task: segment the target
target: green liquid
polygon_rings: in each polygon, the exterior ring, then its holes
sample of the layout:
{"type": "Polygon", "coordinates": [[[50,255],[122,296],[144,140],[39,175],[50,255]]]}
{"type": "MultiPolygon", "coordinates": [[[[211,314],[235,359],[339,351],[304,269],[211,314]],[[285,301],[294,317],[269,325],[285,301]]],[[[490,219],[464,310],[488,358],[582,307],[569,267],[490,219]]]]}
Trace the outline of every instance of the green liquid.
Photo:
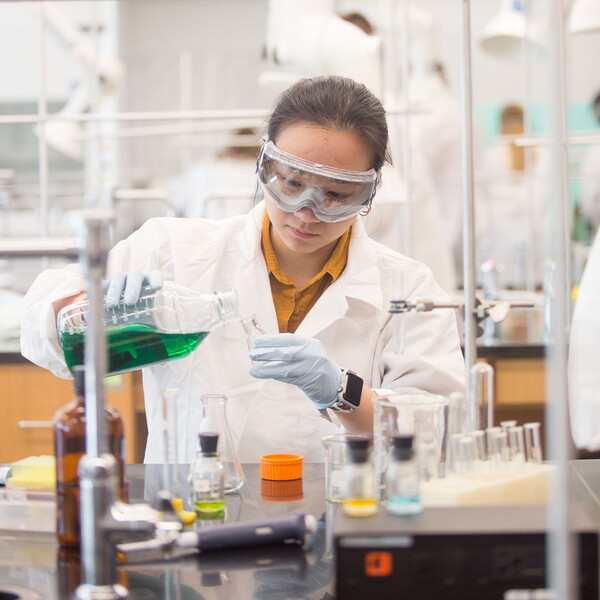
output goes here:
{"type": "MultiPolygon", "coordinates": [[[[138,324],[121,327],[105,329],[107,352],[107,376],[141,368],[148,365],[185,357],[198,347],[208,334],[208,332],[200,332],[184,334],[161,333],[151,326],[138,324]]],[[[72,371],[74,366],[84,364],[84,333],[80,331],[71,333],[65,331],[60,336],[60,341],[68,368],[72,371]]]]}
{"type": "Polygon", "coordinates": [[[201,518],[219,518],[224,516],[225,500],[199,500],[194,503],[197,516],[201,518]]]}

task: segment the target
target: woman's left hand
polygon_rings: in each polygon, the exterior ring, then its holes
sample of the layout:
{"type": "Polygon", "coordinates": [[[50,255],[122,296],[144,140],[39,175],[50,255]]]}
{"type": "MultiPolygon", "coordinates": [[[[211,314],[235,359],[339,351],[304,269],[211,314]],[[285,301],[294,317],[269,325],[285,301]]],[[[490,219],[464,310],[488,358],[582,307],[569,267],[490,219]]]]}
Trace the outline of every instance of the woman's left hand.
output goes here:
{"type": "Polygon", "coordinates": [[[250,352],[251,361],[264,361],[264,364],[256,365],[250,370],[250,374],[257,378],[265,379],[269,378],[296,385],[302,390],[319,410],[327,408],[337,401],[342,379],[342,369],[330,358],[319,340],[288,333],[258,336],[255,340],[254,348],[250,352]]]}

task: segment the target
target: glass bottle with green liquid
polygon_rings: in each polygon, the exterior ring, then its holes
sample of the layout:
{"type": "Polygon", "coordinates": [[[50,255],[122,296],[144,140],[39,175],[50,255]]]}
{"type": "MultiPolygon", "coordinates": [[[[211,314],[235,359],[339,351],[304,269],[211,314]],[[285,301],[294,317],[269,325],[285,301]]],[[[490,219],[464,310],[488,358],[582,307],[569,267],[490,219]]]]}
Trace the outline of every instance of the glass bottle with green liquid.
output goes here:
{"type": "MultiPolygon", "coordinates": [[[[148,285],[143,288],[138,301],[130,306],[121,301],[115,308],[104,308],[103,321],[106,336],[107,356],[107,376],[139,369],[149,365],[185,357],[198,347],[212,330],[229,322],[240,319],[236,290],[228,290],[210,293],[199,293],[167,280],[161,289],[155,290],[148,285]]],[[[88,301],[82,301],[63,308],[57,316],[57,327],[67,366],[72,371],[75,366],[84,364],[84,341],[88,325],[88,301]]]]}
{"type": "Polygon", "coordinates": [[[214,432],[201,432],[199,436],[199,446],[190,469],[189,480],[191,487],[192,505],[196,512],[197,517],[201,519],[218,519],[224,516],[225,504],[225,488],[224,484],[225,474],[224,467],[220,460],[217,450],[219,435],[214,432]]]}

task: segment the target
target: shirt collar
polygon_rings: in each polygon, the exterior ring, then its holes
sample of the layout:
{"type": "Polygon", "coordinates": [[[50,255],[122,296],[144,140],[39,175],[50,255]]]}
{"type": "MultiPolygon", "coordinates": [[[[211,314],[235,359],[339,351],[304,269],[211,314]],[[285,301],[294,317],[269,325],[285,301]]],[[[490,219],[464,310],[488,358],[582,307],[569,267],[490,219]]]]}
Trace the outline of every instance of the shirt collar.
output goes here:
{"type": "MultiPolygon", "coordinates": [[[[352,228],[349,228],[339,239],[330,257],[319,273],[308,282],[307,286],[320,279],[326,274],[330,275],[333,282],[337,279],[344,269],[346,265],[350,243],[350,233],[352,228]]],[[[281,283],[294,285],[286,274],[282,272],[270,239],[270,220],[265,210],[261,234],[261,242],[264,256],[269,274],[273,274],[281,283]]]]}

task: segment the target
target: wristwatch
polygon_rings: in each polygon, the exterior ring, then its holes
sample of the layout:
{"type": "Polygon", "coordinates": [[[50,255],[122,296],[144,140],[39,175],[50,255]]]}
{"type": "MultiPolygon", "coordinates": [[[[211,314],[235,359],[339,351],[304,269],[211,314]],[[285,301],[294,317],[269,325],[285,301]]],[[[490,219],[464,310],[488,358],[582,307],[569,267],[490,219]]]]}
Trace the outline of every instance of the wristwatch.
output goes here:
{"type": "Polygon", "coordinates": [[[363,385],[363,379],[351,370],[342,370],[342,379],[340,387],[338,391],[338,398],[334,404],[328,407],[336,412],[346,413],[350,413],[360,406],[361,397],[363,385]]]}

